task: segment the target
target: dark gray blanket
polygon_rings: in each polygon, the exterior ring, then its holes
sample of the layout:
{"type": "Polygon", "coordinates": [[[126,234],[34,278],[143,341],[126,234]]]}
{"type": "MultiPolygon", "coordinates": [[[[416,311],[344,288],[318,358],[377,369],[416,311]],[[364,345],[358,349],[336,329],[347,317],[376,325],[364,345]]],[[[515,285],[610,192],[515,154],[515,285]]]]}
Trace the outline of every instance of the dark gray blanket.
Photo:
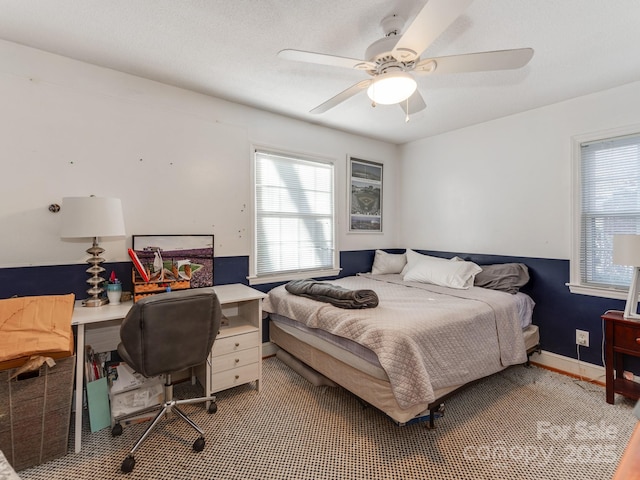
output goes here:
{"type": "Polygon", "coordinates": [[[372,290],[363,289],[357,290],[350,290],[340,286],[308,279],[292,281],[285,285],[285,289],[292,294],[331,304],[337,307],[347,309],[356,309],[373,308],[378,305],[378,295],[372,290]]]}

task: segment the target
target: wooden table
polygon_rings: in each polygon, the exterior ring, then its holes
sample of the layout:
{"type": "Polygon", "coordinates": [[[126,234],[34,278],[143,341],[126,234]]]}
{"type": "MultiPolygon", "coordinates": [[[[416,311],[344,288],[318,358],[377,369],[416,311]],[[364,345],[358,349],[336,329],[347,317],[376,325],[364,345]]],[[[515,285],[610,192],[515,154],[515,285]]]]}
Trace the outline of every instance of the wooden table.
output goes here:
{"type": "MultiPolygon", "coordinates": [[[[214,287],[224,314],[232,321],[228,328],[222,328],[219,338],[226,337],[240,338],[241,334],[255,331],[256,343],[253,364],[248,377],[243,371],[242,375],[232,372],[229,380],[225,383],[215,381],[220,372],[211,372],[212,368],[207,362],[206,373],[201,380],[207,394],[242,383],[255,380],[258,389],[261,381],[261,352],[262,299],[267,295],[243,284],[229,284],[214,287]]],[[[121,323],[133,305],[131,301],[117,305],[109,304],[98,307],[83,307],[81,301],[77,301],[72,316],[71,325],[76,327],[76,350],[75,433],[74,444],[76,453],[80,452],[81,448],[84,367],[84,354],[86,345],[91,345],[95,352],[105,352],[117,349],[120,340],[119,333],[121,323]]],[[[244,368],[243,364],[232,358],[233,367],[244,368]]],[[[237,344],[232,343],[231,351],[237,344]]]]}

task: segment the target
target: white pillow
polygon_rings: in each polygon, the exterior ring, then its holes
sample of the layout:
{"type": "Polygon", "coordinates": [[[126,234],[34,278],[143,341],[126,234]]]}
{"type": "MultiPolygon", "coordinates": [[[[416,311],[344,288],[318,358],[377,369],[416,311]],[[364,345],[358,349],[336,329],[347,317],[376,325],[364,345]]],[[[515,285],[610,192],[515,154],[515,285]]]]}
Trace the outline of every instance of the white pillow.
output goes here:
{"type": "MultiPolygon", "coordinates": [[[[403,273],[403,280],[408,281],[427,283],[458,289],[467,289],[473,285],[475,277],[478,273],[482,271],[481,267],[472,262],[462,261],[451,261],[435,257],[421,256],[424,258],[416,259],[410,267],[403,273]]],[[[407,255],[408,261],[411,256],[407,255]]]]}
{"type": "Polygon", "coordinates": [[[419,263],[423,259],[429,259],[435,261],[441,261],[448,262],[449,260],[443,258],[437,257],[421,254],[410,249],[406,249],[406,264],[401,272],[402,275],[406,274],[411,268],[419,263]]]}
{"type": "Polygon", "coordinates": [[[406,254],[391,254],[380,250],[376,250],[371,273],[374,274],[392,274],[401,273],[407,262],[406,254]]]}

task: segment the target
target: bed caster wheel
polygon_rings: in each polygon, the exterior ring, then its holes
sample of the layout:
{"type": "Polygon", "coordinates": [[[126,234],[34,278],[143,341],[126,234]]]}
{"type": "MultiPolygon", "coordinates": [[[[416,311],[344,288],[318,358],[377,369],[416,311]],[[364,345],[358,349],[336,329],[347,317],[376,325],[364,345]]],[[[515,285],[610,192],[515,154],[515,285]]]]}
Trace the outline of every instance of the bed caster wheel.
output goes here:
{"type": "Polygon", "coordinates": [[[216,413],[218,409],[217,404],[216,402],[211,402],[209,405],[208,409],[208,413],[211,414],[212,414],[216,413]]]}
{"type": "Polygon", "coordinates": [[[130,473],[133,469],[135,465],[135,461],[134,457],[130,455],[122,462],[121,468],[122,472],[126,473],[130,473]]]}
{"type": "Polygon", "coordinates": [[[203,450],[205,445],[205,440],[203,437],[199,437],[194,443],[193,446],[193,450],[197,452],[199,452],[203,450]]]}
{"type": "Polygon", "coordinates": [[[112,428],[111,432],[112,436],[119,436],[123,433],[123,429],[121,425],[122,424],[116,423],[112,428]]]}

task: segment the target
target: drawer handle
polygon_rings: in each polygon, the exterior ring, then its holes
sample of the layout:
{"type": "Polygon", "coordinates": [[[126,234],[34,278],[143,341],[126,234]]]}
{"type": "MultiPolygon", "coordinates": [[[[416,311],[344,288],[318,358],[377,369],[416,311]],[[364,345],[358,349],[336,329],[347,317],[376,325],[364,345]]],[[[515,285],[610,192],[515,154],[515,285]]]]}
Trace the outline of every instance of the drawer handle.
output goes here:
{"type": "Polygon", "coordinates": [[[236,342],[235,345],[235,347],[239,347],[240,345],[240,343],[236,342]]]}
{"type": "Polygon", "coordinates": [[[635,340],[637,344],[640,344],[640,337],[638,338],[635,339],[635,340]]]}
{"type": "Polygon", "coordinates": [[[239,375],[235,375],[235,379],[237,380],[241,377],[239,375]]]}
{"type": "Polygon", "coordinates": [[[235,359],[235,363],[239,363],[240,360],[237,358],[235,359]]]}

